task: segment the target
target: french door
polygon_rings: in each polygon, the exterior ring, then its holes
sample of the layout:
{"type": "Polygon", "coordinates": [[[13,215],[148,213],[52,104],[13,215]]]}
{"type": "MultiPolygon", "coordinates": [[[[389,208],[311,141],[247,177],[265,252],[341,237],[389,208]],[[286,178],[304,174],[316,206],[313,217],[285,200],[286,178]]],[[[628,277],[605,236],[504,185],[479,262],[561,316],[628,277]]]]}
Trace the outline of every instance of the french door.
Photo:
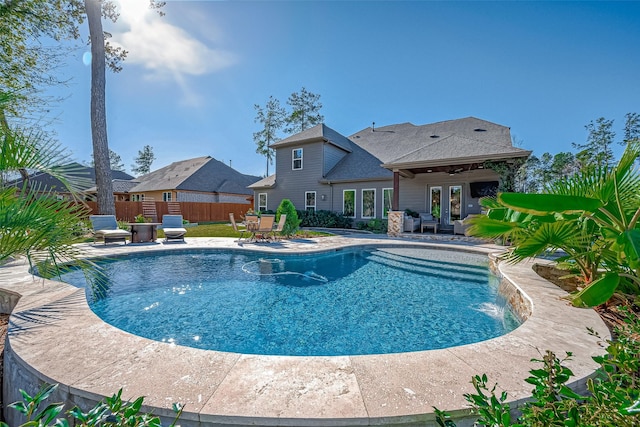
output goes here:
{"type": "Polygon", "coordinates": [[[462,193],[462,185],[450,185],[449,188],[449,207],[448,224],[453,224],[454,221],[461,219],[462,193]]]}

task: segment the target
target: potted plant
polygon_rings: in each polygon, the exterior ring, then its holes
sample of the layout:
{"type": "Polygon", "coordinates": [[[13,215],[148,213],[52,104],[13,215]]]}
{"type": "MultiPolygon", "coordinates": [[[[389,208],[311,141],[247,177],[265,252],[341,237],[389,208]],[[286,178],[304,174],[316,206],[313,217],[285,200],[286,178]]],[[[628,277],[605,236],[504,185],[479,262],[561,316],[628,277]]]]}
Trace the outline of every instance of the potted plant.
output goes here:
{"type": "Polygon", "coordinates": [[[439,220],[441,215],[440,206],[441,205],[437,204],[433,206],[432,211],[431,213],[433,217],[439,220]]]}
{"type": "Polygon", "coordinates": [[[144,223],[151,222],[151,220],[150,218],[146,218],[141,214],[139,214],[134,217],[134,222],[137,223],[144,223]]]}

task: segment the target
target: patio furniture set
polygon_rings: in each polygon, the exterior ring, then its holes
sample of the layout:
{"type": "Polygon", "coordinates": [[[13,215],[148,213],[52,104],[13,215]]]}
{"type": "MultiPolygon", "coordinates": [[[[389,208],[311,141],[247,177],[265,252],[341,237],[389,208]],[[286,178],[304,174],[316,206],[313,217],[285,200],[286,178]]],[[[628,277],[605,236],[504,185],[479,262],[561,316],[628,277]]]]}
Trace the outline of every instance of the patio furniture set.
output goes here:
{"type": "Polygon", "coordinates": [[[129,231],[119,228],[115,215],[91,215],[90,220],[92,224],[94,236],[94,243],[98,241],[103,241],[105,245],[109,243],[122,241],[126,244],[129,238],[131,243],[138,243],[155,242],[157,238],[157,229],[160,225],[165,235],[165,242],[172,240],[180,240],[184,242],[184,237],[187,231],[183,226],[183,219],[182,215],[163,215],[161,224],[157,222],[135,223],[128,223],[129,231]]]}
{"type": "MultiPolygon", "coordinates": [[[[406,214],[404,216],[404,222],[403,231],[413,233],[419,230],[422,234],[427,229],[433,229],[434,234],[438,234],[439,220],[428,213],[420,213],[419,217],[415,218],[406,214]]],[[[466,235],[466,232],[470,225],[467,220],[477,215],[475,214],[469,214],[466,218],[453,221],[453,235],[466,235]]]]}
{"type": "Polygon", "coordinates": [[[241,242],[245,233],[250,233],[249,237],[245,238],[245,242],[270,242],[276,240],[276,234],[283,231],[286,220],[286,214],[282,214],[276,226],[275,223],[275,215],[269,214],[264,214],[260,216],[256,215],[245,215],[245,229],[243,230],[239,229],[233,213],[230,213],[229,216],[231,223],[235,231],[241,233],[241,235],[237,242],[241,242]]]}

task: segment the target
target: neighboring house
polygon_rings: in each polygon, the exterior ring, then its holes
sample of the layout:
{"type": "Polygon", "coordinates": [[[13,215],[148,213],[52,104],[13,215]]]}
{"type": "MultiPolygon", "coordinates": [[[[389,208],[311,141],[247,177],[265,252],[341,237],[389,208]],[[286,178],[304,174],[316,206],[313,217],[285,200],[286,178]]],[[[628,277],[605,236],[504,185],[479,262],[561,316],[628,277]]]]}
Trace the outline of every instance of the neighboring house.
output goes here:
{"type": "Polygon", "coordinates": [[[249,203],[254,193],[247,187],[261,178],[256,176],[245,175],[209,156],[175,162],[163,168],[137,178],[138,184],[129,190],[132,201],[152,200],[161,201],[194,202],[225,203],[249,203]]]}
{"type": "MultiPolygon", "coordinates": [[[[130,190],[134,187],[139,184],[139,181],[133,178],[128,180],[122,179],[112,179],[112,185],[115,202],[124,201],[130,201],[130,190]]],[[[89,194],[94,198],[97,198],[97,187],[95,186],[85,191],[89,194]]]]}
{"type": "MultiPolygon", "coordinates": [[[[69,175],[74,182],[78,190],[89,197],[96,192],[95,185],[95,168],[82,165],[77,163],[64,166],[72,171],[69,175]]],[[[63,197],[67,198],[71,196],[69,191],[60,180],[46,173],[36,172],[29,176],[29,185],[34,189],[40,192],[52,191],[63,197]]],[[[114,194],[118,200],[116,189],[116,182],[121,182],[128,184],[134,177],[122,171],[112,170],[112,176],[114,184],[114,194]]],[[[18,179],[6,184],[22,188],[23,184],[23,179],[18,179]]]]}
{"type": "Polygon", "coordinates": [[[406,123],[377,128],[369,127],[349,137],[344,136],[323,124],[308,129],[271,145],[276,153],[276,173],[251,185],[254,192],[256,210],[275,210],[282,199],[289,198],[299,210],[329,210],[343,213],[357,221],[387,217],[387,211],[410,209],[417,212],[440,212],[440,227],[451,229],[455,220],[480,212],[479,198],[496,191],[501,176],[484,166],[489,162],[514,162],[528,157],[532,152],[512,146],[510,128],[472,117],[418,126],[406,123]]]}

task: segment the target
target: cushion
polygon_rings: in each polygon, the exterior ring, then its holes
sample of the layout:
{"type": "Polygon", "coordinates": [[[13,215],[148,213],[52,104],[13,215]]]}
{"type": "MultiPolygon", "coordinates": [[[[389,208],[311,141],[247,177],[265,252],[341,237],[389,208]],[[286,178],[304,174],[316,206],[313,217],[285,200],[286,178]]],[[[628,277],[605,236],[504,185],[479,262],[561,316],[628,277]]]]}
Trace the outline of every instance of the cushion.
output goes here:
{"type": "Polygon", "coordinates": [[[163,228],[165,235],[176,236],[178,236],[186,234],[187,230],[184,228],[163,228]]]}
{"type": "Polygon", "coordinates": [[[115,229],[117,230],[99,230],[95,232],[96,237],[97,236],[103,236],[111,238],[118,237],[130,237],[131,233],[128,231],[120,229],[115,229]]]}
{"type": "Polygon", "coordinates": [[[430,221],[434,220],[433,214],[423,213],[419,215],[422,221],[430,221]]]}
{"type": "Polygon", "coordinates": [[[94,230],[117,230],[118,226],[115,215],[91,215],[90,218],[91,223],[94,230]]]}

